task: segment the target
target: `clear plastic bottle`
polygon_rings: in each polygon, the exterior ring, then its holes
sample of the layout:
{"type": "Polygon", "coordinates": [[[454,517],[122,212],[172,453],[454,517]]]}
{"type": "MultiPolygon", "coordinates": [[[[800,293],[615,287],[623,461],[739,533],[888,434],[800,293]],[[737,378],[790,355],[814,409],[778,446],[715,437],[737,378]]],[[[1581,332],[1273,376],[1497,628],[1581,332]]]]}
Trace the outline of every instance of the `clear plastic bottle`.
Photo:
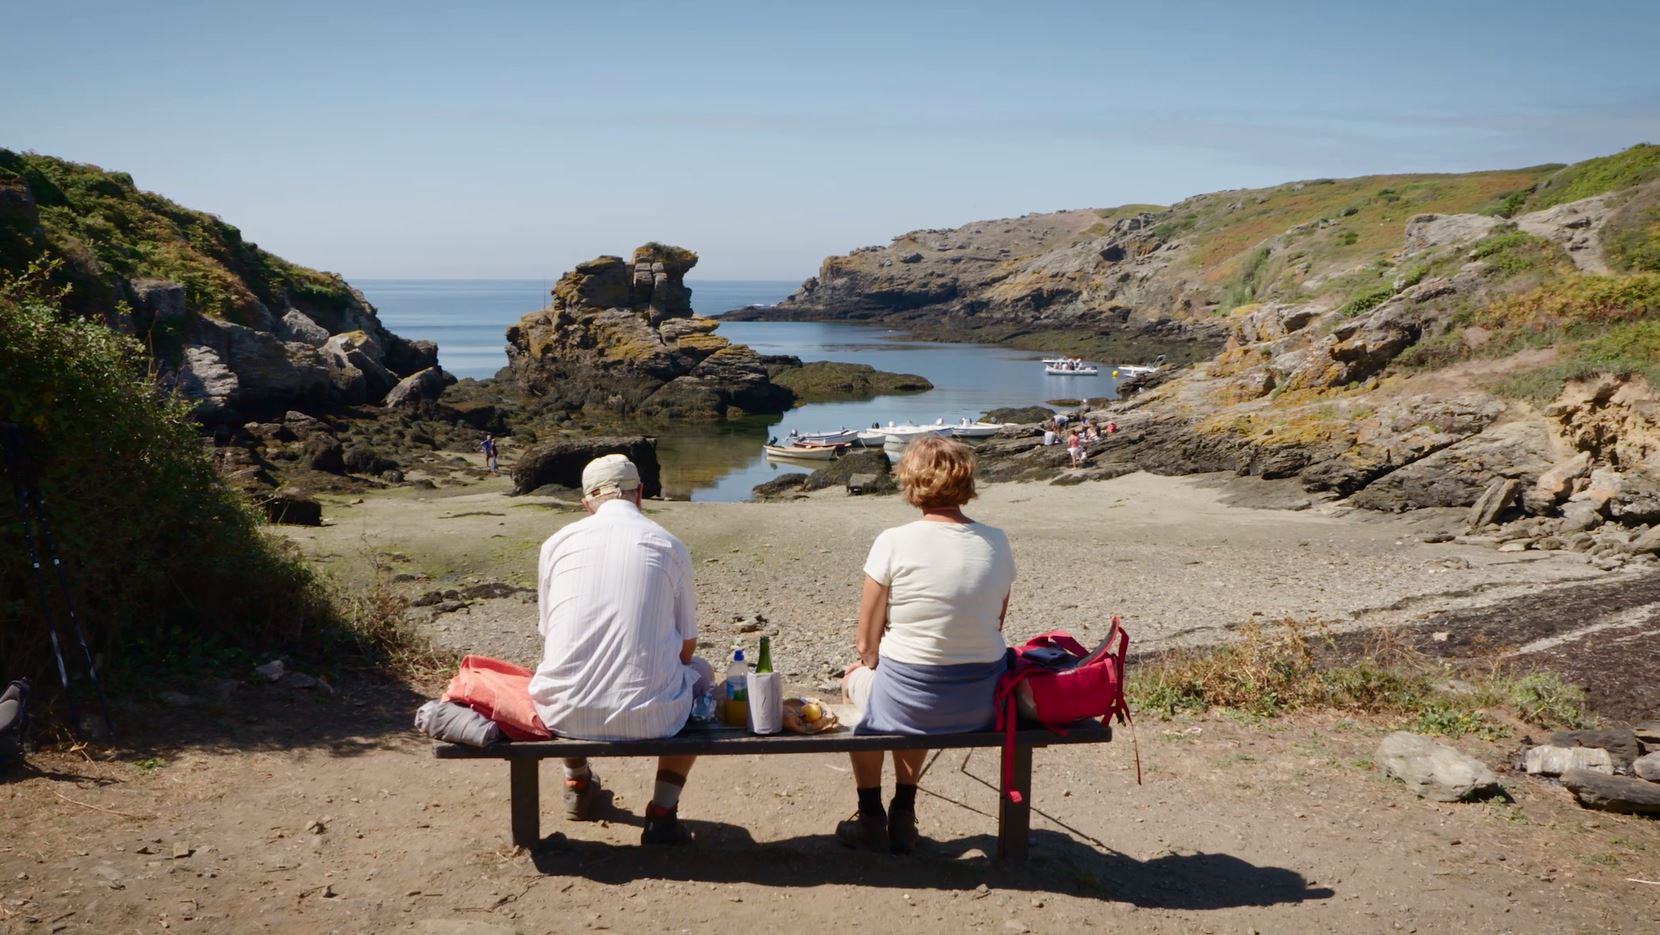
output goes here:
{"type": "Polygon", "coordinates": [[[732,726],[747,726],[747,682],[749,668],[741,648],[735,649],[733,659],[728,668],[725,683],[726,702],[725,707],[725,722],[732,726]]]}

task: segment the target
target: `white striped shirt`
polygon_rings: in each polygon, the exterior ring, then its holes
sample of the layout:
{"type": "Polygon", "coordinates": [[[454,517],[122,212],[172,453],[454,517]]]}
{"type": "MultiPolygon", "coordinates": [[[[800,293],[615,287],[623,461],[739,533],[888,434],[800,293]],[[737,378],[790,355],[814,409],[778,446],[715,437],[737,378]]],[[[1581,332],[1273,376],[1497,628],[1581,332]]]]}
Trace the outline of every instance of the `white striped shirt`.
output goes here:
{"type": "Polygon", "coordinates": [[[530,682],[530,695],[544,724],[558,736],[607,741],[659,738],[676,734],[688,720],[697,673],[679,660],[683,641],[696,638],[691,558],[685,545],[625,499],[602,502],[594,514],[563,528],[543,542],[539,560],[539,631],[545,640],[543,658],[530,682]]]}

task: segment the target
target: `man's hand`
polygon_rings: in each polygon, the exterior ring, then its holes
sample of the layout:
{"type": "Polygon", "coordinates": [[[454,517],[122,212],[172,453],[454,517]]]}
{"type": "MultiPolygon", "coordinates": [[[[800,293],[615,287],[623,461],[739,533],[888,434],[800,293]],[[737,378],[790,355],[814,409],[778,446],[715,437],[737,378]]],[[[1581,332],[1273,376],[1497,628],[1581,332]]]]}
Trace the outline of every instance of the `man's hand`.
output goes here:
{"type": "Polygon", "coordinates": [[[683,665],[689,665],[694,656],[697,645],[697,638],[689,639],[683,641],[682,648],[680,652],[680,663],[683,665]]]}

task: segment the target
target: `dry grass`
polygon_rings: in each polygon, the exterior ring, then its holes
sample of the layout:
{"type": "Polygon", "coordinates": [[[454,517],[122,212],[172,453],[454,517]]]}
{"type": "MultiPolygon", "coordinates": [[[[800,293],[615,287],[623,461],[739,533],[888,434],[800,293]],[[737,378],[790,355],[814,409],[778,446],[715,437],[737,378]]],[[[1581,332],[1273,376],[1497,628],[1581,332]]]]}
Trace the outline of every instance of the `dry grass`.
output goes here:
{"type": "Polygon", "coordinates": [[[428,681],[453,672],[459,660],[454,653],[438,649],[407,620],[408,600],[393,587],[391,568],[378,556],[370,552],[373,574],[368,585],[356,590],[339,589],[334,600],[341,613],[344,630],[356,646],[351,647],[376,663],[376,667],[416,682],[428,681]]]}
{"type": "Polygon", "coordinates": [[[1456,736],[1473,733],[1494,736],[1500,731],[1499,713],[1541,726],[1579,726],[1587,721],[1582,691],[1549,673],[1512,671],[1497,661],[1480,671],[1449,671],[1443,663],[1416,652],[1393,630],[1376,630],[1358,650],[1344,651],[1326,631],[1286,619],[1272,625],[1246,624],[1231,643],[1167,653],[1131,671],[1128,686],[1132,708],[1168,716],[1219,709],[1235,711],[1257,718],[1272,718],[1300,712],[1324,711],[1386,717],[1418,732],[1456,736]]]}

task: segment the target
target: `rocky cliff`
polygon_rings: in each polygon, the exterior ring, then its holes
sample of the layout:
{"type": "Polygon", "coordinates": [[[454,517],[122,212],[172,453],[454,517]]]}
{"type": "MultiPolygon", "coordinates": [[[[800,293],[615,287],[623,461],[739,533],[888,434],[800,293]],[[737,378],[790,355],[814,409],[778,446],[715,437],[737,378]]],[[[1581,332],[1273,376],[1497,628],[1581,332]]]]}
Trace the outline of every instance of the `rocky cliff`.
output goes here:
{"type": "Polygon", "coordinates": [[[683,275],[698,262],[695,252],[651,242],[635,250],[630,260],[605,255],[579,265],[557,280],[549,307],[526,315],[507,331],[509,368],[512,379],[545,407],[657,418],[716,418],[753,413],[781,413],[795,401],[791,392],[771,382],[762,359],[751,349],[715,335],[716,320],[694,316],[683,275]]]}
{"type": "MultiPolygon", "coordinates": [[[[832,319],[878,321],[926,336],[1003,343],[1127,362],[1163,354],[1180,361],[1206,360],[1228,339],[1230,311],[1245,304],[1322,299],[1340,305],[1372,286],[1374,267],[1398,252],[1405,222],[1420,214],[1479,215],[1478,225],[1542,211],[1632,185],[1653,168],[1656,147],[1640,146],[1590,165],[1555,165],[1457,175],[1394,175],[1300,181],[1263,189],[1225,191],[1195,196],[1168,207],[1145,205],[1039,214],[901,234],[887,245],[865,247],[824,260],[819,271],[778,307],[735,310],[728,317],[740,319],[832,319]]],[[[1569,228],[1563,244],[1572,254],[1592,255],[1572,242],[1584,232],[1569,228]]]]}
{"type": "MultiPolygon", "coordinates": [[[[1660,463],[1660,148],[1642,147],[1563,169],[1501,202],[1494,213],[1419,214],[1399,227],[1393,246],[1362,267],[1301,284],[1302,296],[1238,305],[1221,317],[1228,337],[1214,358],[1170,374],[1161,384],[1096,414],[1117,423],[1121,432],[1094,447],[1084,470],[1064,471],[1065,455],[1018,437],[987,447],[988,472],[995,477],[1051,477],[1064,484],[1141,469],[1165,474],[1222,471],[1267,478],[1295,478],[1312,499],[1341,499],[1353,507],[1389,511],[1434,507],[1470,508],[1470,530],[1509,550],[1577,548],[1608,567],[1659,551],[1660,463]]],[[[1298,261],[1298,240],[1271,239],[1259,266],[1271,270],[1298,261]]]]}
{"type": "Polygon", "coordinates": [[[363,403],[407,403],[434,396],[449,379],[437,367],[437,345],[407,340],[387,331],[364,296],[337,275],[306,269],[263,251],[222,220],[138,189],[129,175],[43,156],[0,150],[0,270],[16,274],[33,264],[52,266],[51,282],[67,291],[63,307],[134,336],[154,353],[162,378],[195,404],[195,415],[206,423],[235,425],[293,410],[315,414],[363,403]]]}

